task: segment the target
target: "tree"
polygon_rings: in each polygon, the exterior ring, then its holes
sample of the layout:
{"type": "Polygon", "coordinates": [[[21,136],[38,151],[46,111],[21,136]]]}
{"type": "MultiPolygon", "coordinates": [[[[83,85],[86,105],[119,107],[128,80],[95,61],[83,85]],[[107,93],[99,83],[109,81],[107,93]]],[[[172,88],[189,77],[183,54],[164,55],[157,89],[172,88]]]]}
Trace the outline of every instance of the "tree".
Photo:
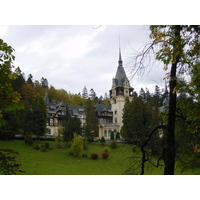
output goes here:
{"type": "Polygon", "coordinates": [[[48,80],[46,78],[42,77],[41,79],[41,83],[42,87],[47,88],[48,88],[48,80]]]}
{"type": "Polygon", "coordinates": [[[79,137],[81,136],[78,136],[76,132],[75,134],[74,132],[73,137],[72,143],[69,151],[71,155],[72,154],[78,157],[79,156],[81,156],[83,152],[83,140],[79,137]]]}
{"type": "MultiPolygon", "coordinates": [[[[20,94],[13,89],[12,85],[12,81],[18,77],[15,73],[19,72],[19,68],[15,69],[14,67],[12,64],[15,58],[13,54],[12,54],[14,50],[11,46],[8,46],[1,38],[0,40],[0,92],[0,127],[5,126],[7,122],[8,121],[4,118],[4,114],[14,110],[19,110],[23,108],[23,104],[20,102],[20,98],[21,98],[20,94]],[[15,70],[14,73],[12,71],[14,68],[15,70]]],[[[0,149],[0,171],[3,171],[4,174],[15,174],[18,169],[20,165],[20,164],[16,163],[15,158],[18,153],[10,149],[0,149]]]]}
{"type": "Polygon", "coordinates": [[[140,97],[134,97],[133,101],[129,102],[129,101],[126,102],[124,107],[123,120],[122,134],[124,138],[125,138],[127,142],[133,143],[139,146],[140,146],[142,142],[146,136],[147,132],[146,134],[147,122],[148,122],[146,113],[145,109],[145,105],[143,101],[140,97]]]}
{"type": "Polygon", "coordinates": [[[16,72],[17,73],[19,69],[17,68],[16,70],[12,64],[15,58],[13,54],[12,54],[14,50],[11,46],[8,46],[1,38],[0,40],[0,88],[0,127],[6,124],[6,120],[4,119],[3,118],[4,112],[21,109],[23,108],[23,104],[20,101],[21,97],[19,93],[15,91],[12,87],[12,81],[17,78],[16,72]],[[15,72],[14,74],[11,69],[15,69],[15,72]]]}
{"type": "Polygon", "coordinates": [[[30,85],[34,85],[33,82],[33,78],[32,74],[29,74],[27,79],[27,83],[32,84],[30,85]]]}
{"type": "Polygon", "coordinates": [[[139,93],[139,97],[141,98],[144,103],[146,103],[146,94],[143,88],[142,87],[139,93]]]}
{"type": "Polygon", "coordinates": [[[36,100],[34,102],[32,108],[32,121],[33,125],[32,130],[33,134],[37,136],[38,140],[41,136],[45,135],[46,129],[46,107],[44,102],[43,97],[38,94],[37,95],[36,100]]]}
{"type": "Polygon", "coordinates": [[[150,37],[154,41],[149,45],[145,46],[143,50],[136,58],[136,62],[140,68],[144,67],[143,63],[145,56],[153,50],[156,59],[163,62],[165,70],[168,70],[170,64],[170,71],[167,77],[169,80],[169,104],[167,124],[166,139],[164,147],[164,161],[165,165],[164,174],[167,175],[174,175],[175,157],[175,135],[176,113],[176,107],[177,85],[180,76],[190,69],[198,68],[199,64],[199,50],[200,46],[199,41],[200,26],[174,25],[161,26],[157,25],[155,26],[150,26],[150,30],[151,32],[150,37]]]}
{"type": "Polygon", "coordinates": [[[85,136],[88,140],[93,141],[94,137],[98,135],[98,130],[99,130],[98,126],[98,122],[95,114],[95,110],[92,102],[89,98],[86,102],[84,108],[85,106],[85,115],[86,117],[84,130],[85,136]]]}
{"type": "Polygon", "coordinates": [[[82,130],[81,127],[81,123],[80,119],[75,116],[76,117],[73,117],[69,116],[65,126],[64,129],[63,134],[65,142],[66,141],[71,141],[73,138],[74,131],[75,132],[79,135],[81,135],[82,130]]]}
{"type": "Polygon", "coordinates": [[[82,98],[87,99],[88,97],[88,92],[86,86],[84,86],[82,93],[82,98]]]}
{"type": "Polygon", "coordinates": [[[17,171],[18,172],[22,172],[25,173],[25,171],[19,170],[19,166],[20,168],[21,164],[17,163],[16,158],[19,154],[19,153],[11,149],[0,149],[0,171],[2,171],[4,175],[15,175],[17,171]]]}
{"type": "Polygon", "coordinates": [[[177,74],[182,73],[187,69],[196,66],[196,62],[198,58],[199,52],[199,43],[198,39],[200,31],[200,26],[184,26],[177,25],[173,26],[150,26],[151,32],[151,38],[154,39],[154,43],[157,44],[162,45],[160,49],[156,53],[156,58],[161,61],[165,64],[165,68],[168,68],[169,63],[171,66],[169,80],[169,85],[170,89],[169,94],[169,108],[168,115],[167,132],[165,149],[164,156],[165,167],[164,172],[165,175],[174,175],[175,157],[175,133],[176,111],[176,104],[177,74]]]}
{"type": "Polygon", "coordinates": [[[90,89],[90,94],[89,95],[91,100],[94,100],[96,96],[96,94],[93,88],[90,89]]]}
{"type": "Polygon", "coordinates": [[[15,72],[13,73],[16,75],[16,79],[13,79],[12,82],[12,86],[14,90],[20,93],[23,85],[25,84],[25,80],[23,72],[22,74],[21,71],[19,67],[17,67],[15,72]]]}
{"type": "Polygon", "coordinates": [[[161,106],[161,93],[160,89],[158,85],[155,85],[155,91],[153,97],[154,97],[154,101],[156,102],[158,106],[161,106]]]}

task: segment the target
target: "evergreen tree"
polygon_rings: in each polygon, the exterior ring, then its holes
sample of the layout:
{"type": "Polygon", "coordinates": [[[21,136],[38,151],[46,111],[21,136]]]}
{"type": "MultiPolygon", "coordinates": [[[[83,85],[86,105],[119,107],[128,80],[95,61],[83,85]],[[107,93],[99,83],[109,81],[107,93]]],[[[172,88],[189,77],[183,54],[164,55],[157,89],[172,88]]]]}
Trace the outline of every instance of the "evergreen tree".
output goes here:
{"type": "Polygon", "coordinates": [[[90,93],[89,95],[91,100],[94,100],[96,96],[96,94],[93,88],[92,90],[91,88],[90,93]]]}
{"type": "Polygon", "coordinates": [[[143,88],[142,87],[139,93],[139,96],[145,104],[147,102],[146,99],[146,94],[143,88]]]}
{"type": "Polygon", "coordinates": [[[27,83],[32,84],[30,85],[34,85],[33,82],[33,78],[32,74],[29,74],[28,76],[27,83]]]}
{"type": "Polygon", "coordinates": [[[45,103],[43,99],[43,97],[38,94],[37,93],[36,99],[33,104],[32,109],[32,120],[33,126],[32,130],[33,134],[37,136],[38,140],[41,136],[45,135],[46,129],[46,108],[45,103]]]}
{"type": "Polygon", "coordinates": [[[71,141],[73,138],[74,131],[75,132],[79,135],[81,135],[82,130],[81,127],[81,123],[80,119],[75,116],[76,117],[73,117],[69,116],[65,126],[64,129],[63,133],[64,139],[64,141],[71,141]]]}
{"type": "Polygon", "coordinates": [[[153,96],[154,98],[154,100],[158,106],[162,106],[161,103],[162,103],[161,99],[162,97],[160,89],[158,85],[155,85],[155,91],[153,96]]]}
{"type": "Polygon", "coordinates": [[[94,137],[98,136],[98,122],[96,118],[95,110],[92,102],[90,99],[88,99],[85,104],[85,111],[86,121],[84,129],[85,136],[89,141],[93,141],[94,137]]]}
{"type": "Polygon", "coordinates": [[[88,92],[86,86],[84,86],[82,93],[82,98],[87,99],[88,97],[88,92]]]}
{"type": "Polygon", "coordinates": [[[23,72],[22,74],[20,68],[18,67],[14,74],[16,75],[16,79],[13,79],[12,82],[12,86],[14,90],[20,93],[23,85],[25,84],[25,80],[23,72]]]}
{"type": "Polygon", "coordinates": [[[132,142],[136,144],[137,145],[141,145],[142,141],[146,138],[147,134],[145,131],[145,130],[147,127],[147,116],[145,112],[145,105],[141,98],[138,98],[136,96],[132,102],[127,101],[126,104],[125,102],[123,117],[123,121],[122,134],[125,138],[127,142],[132,142]]]}
{"type": "Polygon", "coordinates": [[[48,82],[46,78],[42,77],[41,79],[41,83],[42,87],[47,88],[48,88],[48,82]]]}

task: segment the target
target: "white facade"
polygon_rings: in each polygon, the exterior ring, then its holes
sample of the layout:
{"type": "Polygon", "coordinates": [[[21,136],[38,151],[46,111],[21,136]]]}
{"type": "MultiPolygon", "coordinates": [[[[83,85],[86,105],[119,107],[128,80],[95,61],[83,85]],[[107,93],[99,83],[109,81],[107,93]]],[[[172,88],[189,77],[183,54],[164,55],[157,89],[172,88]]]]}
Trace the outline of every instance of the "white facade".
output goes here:
{"type": "Polygon", "coordinates": [[[103,135],[105,139],[110,139],[110,135],[106,133],[113,131],[114,131],[114,135],[116,132],[120,132],[123,125],[123,111],[126,100],[132,101],[133,99],[133,89],[130,85],[130,83],[127,77],[123,67],[122,64],[121,55],[121,51],[119,51],[119,66],[118,66],[115,78],[113,78],[112,83],[112,87],[110,91],[110,99],[112,115],[113,115],[112,124],[100,124],[99,133],[99,135],[100,139],[103,135]]]}

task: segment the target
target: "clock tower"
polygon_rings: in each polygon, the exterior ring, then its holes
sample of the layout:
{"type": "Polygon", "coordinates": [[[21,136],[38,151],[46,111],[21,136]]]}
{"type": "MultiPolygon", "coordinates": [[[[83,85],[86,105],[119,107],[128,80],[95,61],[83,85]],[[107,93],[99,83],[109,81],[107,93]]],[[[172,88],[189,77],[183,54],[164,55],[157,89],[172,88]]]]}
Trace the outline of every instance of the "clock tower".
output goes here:
{"type": "Polygon", "coordinates": [[[133,93],[134,87],[133,89],[130,85],[130,83],[126,75],[125,71],[123,67],[123,62],[121,58],[121,50],[119,47],[119,57],[118,66],[115,77],[112,81],[112,88],[110,91],[110,95],[111,109],[113,113],[113,123],[117,125],[119,125],[119,130],[121,130],[122,125],[123,127],[122,118],[123,114],[123,110],[125,103],[126,100],[132,101],[133,99],[133,93]]]}

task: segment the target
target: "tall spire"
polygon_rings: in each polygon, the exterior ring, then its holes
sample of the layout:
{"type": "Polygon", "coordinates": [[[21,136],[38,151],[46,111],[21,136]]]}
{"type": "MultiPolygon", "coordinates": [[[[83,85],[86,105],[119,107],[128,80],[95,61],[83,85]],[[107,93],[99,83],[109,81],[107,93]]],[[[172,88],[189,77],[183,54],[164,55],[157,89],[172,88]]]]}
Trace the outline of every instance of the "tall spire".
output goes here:
{"type": "Polygon", "coordinates": [[[122,62],[121,53],[120,40],[120,34],[119,37],[119,62],[118,60],[119,66],[122,66],[123,60],[122,62]]]}

